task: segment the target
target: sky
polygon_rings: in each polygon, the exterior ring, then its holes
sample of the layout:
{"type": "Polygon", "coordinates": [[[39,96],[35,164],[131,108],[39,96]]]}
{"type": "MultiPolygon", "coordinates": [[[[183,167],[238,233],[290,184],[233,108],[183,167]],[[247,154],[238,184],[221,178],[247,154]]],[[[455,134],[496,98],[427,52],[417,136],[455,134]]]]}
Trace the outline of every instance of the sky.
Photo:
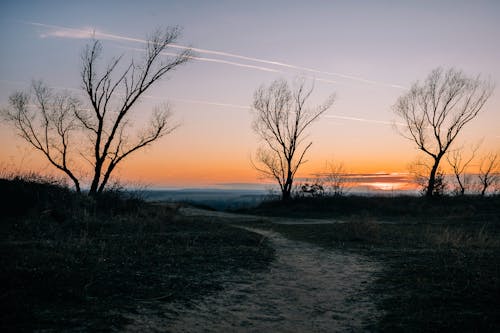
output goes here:
{"type": "MultiPolygon", "coordinates": [[[[408,171],[408,166],[419,154],[414,144],[401,136],[392,124],[398,121],[392,110],[395,102],[416,80],[422,80],[436,67],[455,67],[472,76],[479,74],[497,83],[494,93],[477,119],[466,127],[456,143],[456,147],[467,146],[481,142],[482,151],[498,151],[500,147],[500,7],[500,1],[212,1],[48,1],[2,1],[0,7],[0,107],[7,107],[9,95],[16,91],[27,89],[32,79],[42,79],[52,87],[78,94],[80,87],[81,53],[92,33],[103,42],[105,60],[122,54],[141,56],[135,49],[143,47],[142,42],[155,28],[177,25],[182,27],[182,36],[175,44],[195,48],[196,58],[171,73],[148,92],[134,111],[138,120],[142,119],[158,103],[169,102],[180,127],[149,148],[136,153],[123,163],[116,174],[122,181],[157,186],[206,186],[220,184],[244,184],[264,181],[250,163],[260,143],[251,126],[253,116],[250,108],[254,92],[259,86],[280,78],[291,81],[300,76],[315,84],[311,104],[319,104],[334,92],[336,96],[335,104],[310,128],[308,137],[313,144],[298,175],[303,179],[322,171],[328,161],[341,162],[349,172],[360,174],[394,174],[396,178],[408,171]]],[[[30,148],[3,122],[0,126],[0,167],[4,169],[44,171],[50,169],[44,158],[30,148]]]]}

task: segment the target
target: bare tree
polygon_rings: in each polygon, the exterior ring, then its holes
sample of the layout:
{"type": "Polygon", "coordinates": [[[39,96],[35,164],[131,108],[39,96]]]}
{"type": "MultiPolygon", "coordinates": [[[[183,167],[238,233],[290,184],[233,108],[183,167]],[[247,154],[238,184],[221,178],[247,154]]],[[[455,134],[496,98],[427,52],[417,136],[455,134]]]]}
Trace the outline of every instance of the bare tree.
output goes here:
{"type": "Polygon", "coordinates": [[[305,80],[300,80],[292,90],[286,80],[280,79],[271,83],[268,87],[262,86],[255,91],[253,103],[254,117],[253,129],[265,143],[257,152],[257,159],[258,165],[254,164],[255,168],[265,176],[275,179],[279,184],[283,200],[290,199],[295,175],[300,166],[305,162],[304,157],[313,142],[304,142],[307,134],[306,129],[333,104],[334,96],[330,96],[325,103],[313,108],[305,105],[311,95],[314,87],[306,87],[305,80]]]}
{"type": "Polygon", "coordinates": [[[480,181],[481,187],[481,196],[485,195],[488,188],[496,183],[500,180],[500,159],[498,153],[490,153],[481,159],[480,163],[479,174],[478,176],[480,181]]]}
{"type": "Polygon", "coordinates": [[[457,187],[456,188],[456,193],[463,196],[466,190],[469,185],[471,176],[466,171],[471,162],[472,162],[479,147],[478,145],[471,148],[471,153],[468,158],[464,157],[463,149],[457,149],[449,152],[446,156],[447,161],[452,168],[455,178],[457,187]]]}
{"type": "Polygon", "coordinates": [[[89,146],[89,151],[80,155],[92,165],[89,195],[96,195],[103,191],[117,165],[134,152],[149,145],[174,130],[176,125],[171,123],[171,113],[168,106],[158,107],[153,110],[151,118],[145,128],[134,136],[130,135],[131,114],[140,98],[150,87],[172,70],[189,60],[191,51],[186,50],[174,56],[167,56],[164,51],[172,43],[176,41],[180,33],[179,28],[174,27],[155,31],[147,41],[142,60],[132,59],[126,64],[122,64],[123,55],[114,59],[100,72],[98,63],[102,52],[102,44],[98,41],[94,41],[83,51],[81,77],[85,94],[89,101],[89,108],[82,108],[74,99],[52,95],[46,87],[38,83],[34,85],[36,111],[30,111],[28,105],[29,96],[22,93],[16,93],[11,96],[10,102],[11,108],[6,112],[7,117],[15,126],[23,138],[34,147],[42,152],[54,166],[66,173],[74,182],[76,190],[80,192],[80,182],[74,171],[76,166],[69,167],[70,155],[78,154],[78,150],[85,145],[89,146]],[[75,130],[79,131],[82,142],[76,143],[71,136],[75,130]]]}
{"type": "Polygon", "coordinates": [[[323,179],[325,180],[327,189],[329,195],[338,196],[342,196],[346,193],[347,189],[347,181],[348,181],[346,168],[343,163],[331,161],[332,162],[327,162],[326,170],[323,174],[323,179]]]}
{"type": "Polygon", "coordinates": [[[429,174],[426,189],[426,196],[430,197],[433,195],[436,182],[436,176],[440,162],[458,135],[467,123],[476,118],[493,91],[493,84],[488,81],[481,80],[479,76],[472,78],[467,77],[463,72],[452,69],[445,71],[439,68],[432,71],[423,83],[416,82],[408,92],[399,98],[394,108],[395,113],[405,122],[405,129],[402,133],[405,137],[415,142],[418,148],[433,159],[429,174]]]}
{"type": "Polygon", "coordinates": [[[49,162],[55,167],[66,174],[73,182],[77,192],[81,191],[79,179],[69,167],[70,159],[70,147],[76,144],[72,139],[72,134],[77,128],[76,120],[74,115],[80,104],[79,100],[66,94],[56,94],[40,81],[34,81],[30,92],[16,92],[9,97],[10,108],[2,110],[3,118],[15,126],[19,135],[38,151],[42,152],[49,162]]]}

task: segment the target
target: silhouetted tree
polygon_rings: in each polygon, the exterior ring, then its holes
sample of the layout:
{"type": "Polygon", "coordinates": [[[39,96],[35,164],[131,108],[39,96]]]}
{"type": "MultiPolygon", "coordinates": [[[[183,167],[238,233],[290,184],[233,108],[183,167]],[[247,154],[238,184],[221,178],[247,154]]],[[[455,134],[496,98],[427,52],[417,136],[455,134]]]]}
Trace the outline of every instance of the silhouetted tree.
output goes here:
{"type": "Polygon", "coordinates": [[[457,149],[449,152],[446,156],[448,162],[452,168],[453,173],[455,177],[457,187],[456,188],[456,193],[463,196],[470,182],[470,175],[466,171],[471,162],[472,162],[479,147],[480,146],[472,147],[470,156],[467,158],[464,157],[463,149],[457,149]]]}
{"type": "Polygon", "coordinates": [[[422,84],[418,82],[412,85],[409,91],[399,98],[394,108],[395,113],[402,119],[405,125],[405,131],[401,133],[407,138],[415,142],[419,149],[432,158],[432,164],[428,178],[425,195],[429,197],[433,196],[436,183],[436,174],[441,160],[465,125],[476,117],[492,93],[494,85],[487,81],[481,80],[479,76],[475,78],[468,78],[463,72],[452,69],[445,71],[439,68],[432,71],[422,84]]]}
{"type": "Polygon", "coordinates": [[[78,144],[73,138],[73,133],[79,128],[75,116],[77,110],[81,104],[79,100],[65,93],[56,94],[40,81],[32,81],[31,92],[15,92],[9,98],[10,108],[2,110],[3,118],[15,126],[19,135],[37,150],[41,152],[54,167],[63,172],[71,179],[77,192],[81,191],[80,181],[69,166],[70,160],[71,147],[78,144]]]}
{"type": "Polygon", "coordinates": [[[306,103],[310,97],[314,87],[307,88],[304,79],[297,83],[292,90],[284,79],[273,81],[268,87],[262,86],[254,92],[253,108],[255,117],[253,124],[253,129],[266,144],[257,151],[257,159],[258,165],[253,166],[264,175],[276,180],[280,187],[283,201],[290,199],[295,175],[300,166],[305,162],[304,157],[312,142],[304,143],[306,136],[306,129],[333,104],[334,98],[332,94],[325,103],[316,107],[307,107],[306,103]]]}
{"type": "Polygon", "coordinates": [[[347,181],[348,181],[346,168],[345,168],[343,163],[331,161],[332,162],[327,162],[326,170],[323,174],[323,179],[325,180],[329,195],[337,196],[341,196],[345,194],[347,190],[347,181]]]}
{"type": "Polygon", "coordinates": [[[480,163],[479,174],[478,176],[480,181],[481,187],[481,196],[485,195],[488,188],[492,185],[499,181],[500,177],[500,161],[498,153],[490,153],[481,159],[480,163]]]}
{"type": "Polygon", "coordinates": [[[77,191],[80,191],[80,182],[74,170],[82,166],[69,165],[74,155],[80,153],[81,157],[92,165],[92,171],[89,194],[94,195],[101,193],[105,188],[112,173],[120,162],[134,152],[152,143],[172,131],[176,126],[170,122],[171,114],[169,106],[157,107],[154,111],[148,125],[134,137],[129,135],[130,118],[133,108],[144,93],[167,73],[190,59],[190,50],[186,50],[174,56],[163,54],[165,49],[178,39],[180,31],[176,26],[162,30],[156,30],[147,41],[142,60],[132,59],[128,64],[122,65],[122,56],[115,58],[101,71],[98,64],[102,51],[102,44],[98,41],[94,41],[86,47],[82,55],[82,67],[81,76],[84,90],[89,101],[89,108],[81,108],[82,104],[72,97],[53,94],[51,90],[39,82],[33,84],[34,99],[30,93],[17,92],[10,97],[10,108],[4,111],[5,118],[15,126],[21,136],[34,147],[42,152],[52,165],[66,173],[73,182],[77,191]],[[81,148],[89,145],[90,151],[82,153],[81,148]]]}

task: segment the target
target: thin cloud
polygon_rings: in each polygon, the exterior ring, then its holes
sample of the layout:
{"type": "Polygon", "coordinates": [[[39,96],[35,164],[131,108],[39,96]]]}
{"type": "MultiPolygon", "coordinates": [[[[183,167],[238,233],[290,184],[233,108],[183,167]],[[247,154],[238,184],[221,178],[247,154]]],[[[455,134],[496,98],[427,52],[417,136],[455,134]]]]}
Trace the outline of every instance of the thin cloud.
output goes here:
{"type": "MultiPolygon", "coordinates": [[[[208,101],[198,100],[188,99],[178,98],[172,97],[174,98],[168,97],[170,98],[166,98],[168,100],[176,101],[184,103],[200,104],[204,105],[219,106],[224,107],[237,108],[249,110],[251,108],[248,106],[246,106],[234,104],[218,102],[208,101]]],[[[165,98],[148,95],[143,95],[144,98],[158,100],[165,100],[165,99],[165,98]]]]}
{"type": "Polygon", "coordinates": [[[94,34],[94,30],[93,30],[89,28],[88,30],[67,30],[63,29],[59,30],[54,30],[48,33],[42,33],[41,32],[40,37],[44,38],[51,37],[65,38],[76,39],[86,39],[91,38],[94,34]]]}
{"type": "Polygon", "coordinates": [[[351,117],[350,116],[332,115],[328,114],[321,117],[326,118],[330,118],[355,121],[371,123],[389,125],[405,126],[405,124],[401,123],[397,123],[389,121],[379,120],[369,119],[365,118],[351,117]]]}
{"type": "MultiPolygon", "coordinates": [[[[221,56],[271,65],[283,67],[295,70],[324,75],[333,76],[364,83],[406,90],[407,88],[400,85],[377,81],[351,75],[335,72],[324,71],[306,67],[275,61],[241,55],[232,53],[199,48],[195,48],[171,43],[170,47],[181,49],[190,49],[196,52],[221,56]]],[[[42,34],[41,37],[48,37],[50,36],[64,38],[75,38],[79,39],[92,37],[113,40],[132,41],[130,42],[146,43],[146,40],[134,38],[113,34],[106,33],[93,29],[77,29],[65,27],[34,22],[23,22],[23,23],[50,29],[52,30],[42,34]]],[[[332,83],[337,83],[339,82],[322,79],[316,79],[320,81],[332,83]]],[[[226,63],[239,66],[243,64],[232,62],[226,63]]],[[[207,60],[212,58],[203,58],[207,60]]]]}
{"type": "MultiPolygon", "coordinates": [[[[57,29],[40,35],[42,38],[51,37],[68,38],[79,39],[98,38],[112,40],[122,40],[141,43],[147,43],[147,41],[145,40],[127,37],[111,34],[101,32],[97,30],[93,30],[90,28],[83,30],[43,24],[42,23],[26,22],[29,24],[46,28],[57,29]]],[[[188,56],[189,59],[201,61],[225,64],[239,67],[255,69],[270,72],[279,73],[282,71],[266,67],[240,63],[221,59],[193,56],[188,56]]],[[[191,48],[184,46],[170,44],[169,46],[173,48],[189,49],[200,52],[198,51],[202,49],[191,48]]],[[[176,56],[178,54],[163,52],[164,55],[176,56]]],[[[217,54],[222,52],[217,52],[203,52],[206,53],[210,53],[217,54]]],[[[331,83],[335,83],[334,81],[322,80],[323,81],[331,83]]],[[[136,48],[132,48],[130,49],[142,51],[136,48]]]]}
{"type": "MultiPolygon", "coordinates": [[[[158,100],[162,101],[169,100],[175,101],[183,103],[200,104],[206,105],[226,107],[243,109],[250,110],[251,108],[250,106],[246,106],[228,103],[209,101],[190,99],[179,98],[173,97],[158,97],[151,95],[146,94],[141,96],[146,99],[158,100]]],[[[68,87],[59,86],[55,85],[51,85],[50,88],[55,89],[74,91],[80,93],[86,93],[82,88],[68,87]]],[[[4,80],[0,79],[0,83],[5,83],[11,85],[19,85],[29,87],[29,83],[22,81],[16,81],[4,80]]]]}
{"type": "Polygon", "coordinates": [[[255,69],[263,71],[279,73],[282,72],[278,70],[265,67],[246,64],[239,63],[225,60],[211,58],[192,56],[188,56],[188,58],[201,61],[207,62],[211,62],[225,64],[241,67],[255,69]]]}
{"type": "MultiPolygon", "coordinates": [[[[229,61],[221,59],[208,58],[204,57],[192,56],[186,56],[186,58],[200,61],[218,63],[230,65],[239,67],[255,69],[263,71],[279,73],[281,73],[281,71],[274,69],[266,67],[246,64],[229,61]]],[[[173,56],[178,56],[178,54],[167,52],[163,52],[160,54],[164,55],[173,56]]],[[[128,49],[136,51],[143,52],[144,52],[144,50],[136,48],[125,48],[128,49]]]]}
{"type": "MultiPolygon", "coordinates": [[[[301,71],[304,71],[317,74],[322,74],[331,76],[335,76],[343,78],[371,84],[383,85],[388,86],[393,88],[404,89],[408,89],[400,85],[386,83],[367,79],[351,75],[334,72],[323,71],[306,67],[289,64],[280,62],[245,56],[240,55],[232,53],[217,51],[210,50],[197,48],[191,48],[192,50],[200,53],[204,53],[218,55],[240,59],[245,60],[257,62],[284,67],[301,71]]],[[[175,48],[186,49],[189,47],[180,45],[170,45],[175,48]]],[[[335,81],[331,81],[323,79],[317,79],[320,81],[338,83],[335,81]]]]}
{"type": "MultiPolygon", "coordinates": [[[[157,100],[168,100],[177,101],[183,103],[201,104],[206,105],[226,107],[243,109],[248,110],[252,108],[249,106],[242,105],[213,101],[199,100],[178,98],[172,97],[158,97],[151,95],[142,95],[143,98],[157,100]]],[[[406,126],[402,123],[394,123],[389,121],[385,121],[362,118],[352,117],[348,116],[334,115],[328,114],[321,117],[324,118],[329,118],[371,123],[389,125],[406,126]]],[[[82,88],[63,87],[59,86],[51,86],[51,88],[70,90],[80,92],[85,92],[82,88]]],[[[28,85],[28,83],[19,81],[14,81],[0,80],[0,82],[3,82],[11,84],[21,84],[28,85]]]]}

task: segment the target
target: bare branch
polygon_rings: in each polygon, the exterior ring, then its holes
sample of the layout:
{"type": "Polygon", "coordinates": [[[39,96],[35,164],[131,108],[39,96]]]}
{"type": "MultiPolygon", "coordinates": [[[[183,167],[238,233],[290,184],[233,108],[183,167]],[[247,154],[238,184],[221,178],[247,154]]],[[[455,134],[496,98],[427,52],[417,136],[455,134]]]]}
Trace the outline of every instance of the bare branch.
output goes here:
{"type": "Polygon", "coordinates": [[[128,139],[125,128],[133,107],[150,87],[170,72],[190,59],[191,51],[185,50],[173,57],[167,57],[163,54],[165,49],[179,37],[181,31],[177,26],[165,29],[158,29],[149,37],[145,50],[145,55],[141,61],[133,59],[124,67],[120,66],[123,56],[113,59],[102,73],[97,72],[97,63],[102,51],[102,46],[97,40],[87,47],[82,56],[83,65],[82,70],[82,81],[90,101],[92,112],[82,112],[74,114],[84,129],[90,131],[93,135],[94,175],[90,188],[90,194],[100,193],[105,187],[111,173],[120,162],[133,152],[142,148],[161,138],[172,131],[176,127],[166,123],[170,113],[155,113],[148,128],[134,140],[134,144],[128,146],[128,139]]]}
{"type": "Polygon", "coordinates": [[[414,142],[419,149],[431,157],[434,162],[428,179],[427,196],[432,196],[436,173],[440,162],[465,125],[477,117],[482,108],[493,92],[494,85],[489,81],[482,81],[478,75],[475,79],[467,77],[464,73],[453,68],[445,71],[441,68],[434,69],[422,84],[418,82],[413,85],[409,92],[400,97],[394,107],[394,112],[403,120],[406,125],[403,136],[414,142]]]}
{"type": "Polygon", "coordinates": [[[500,155],[497,153],[489,153],[481,159],[480,164],[479,173],[479,177],[481,185],[481,196],[485,195],[489,187],[490,187],[500,181],[500,155]]]}
{"type": "Polygon", "coordinates": [[[453,171],[457,185],[456,192],[461,195],[464,195],[469,185],[471,176],[466,172],[468,167],[473,160],[479,147],[479,144],[472,147],[469,157],[465,157],[463,149],[461,148],[450,151],[446,156],[446,158],[453,171]]]}
{"type": "Polygon", "coordinates": [[[298,80],[292,92],[286,80],[276,80],[267,87],[262,86],[255,91],[253,103],[254,119],[252,126],[257,135],[263,140],[264,146],[259,149],[256,157],[261,166],[253,166],[263,175],[274,179],[278,182],[284,201],[290,197],[295,175],[301,165],[305,163],[304,156],[312,144],[311,142],[302,147],[306,129],[326,111],[333,103],[334,99],[333,95],[322,105],[312,108],[306,107],[313,90],[313,86],[307,87],[304,80],[298,80]]]}
{"type": "Polygon", "coordinates": [[[72,169],[68,164],[69,160],[71,140],[71,136],[76,127],[74,123],[73,115],[79,104],[78,100],[70,96],[61,94],[60,95],[54,94],[42,81],[34,81],[32,84],[32,92],[18,92],[11,95],[9,101],[11,107],[3,112],[5,120],[11,123],[17,130],[19,135],[34,148],[42,153],[52,165],[66,174],[73,182],[77,191],[80,192],[80,184],[72,169]]]}
{"type": "Polygon", "coordinates": [[[73,180],[78,191],[80,182],[73,171],[76,158],[87,161],[93,168],[89,192],[92,196],[103,191],[115,167],[134,152],[149,145],[173,131],[177,126],[170,121],[171,112],[168,107],[153,109],[153,115],[146,127],[135,136],[129,135],[132,112],[140,98],[150,87],[164,77],[165,75],[190,59],[191,51],[186,49],[174,56],[166,56],[163,51],[180,36],[180,29],[176,27],[154,31],[146,46],[144,59],[131,59],[127,64],[125,55],[113,58],[101,71],[99,64],[103,48],[99,41],[93,40],[84,50],[81,57],[82,62],[81,75],[82,84],[88,103],[88,108],[82,108],[80,102],[67,94],[56,94],[41,82],[33,82],[31,93],[18,92],[10,97],[10,108],[2,112],[5,119],[14,125],[20,135],[32,146],[43,153],[52,165],[64,172],[73,180]]]}

